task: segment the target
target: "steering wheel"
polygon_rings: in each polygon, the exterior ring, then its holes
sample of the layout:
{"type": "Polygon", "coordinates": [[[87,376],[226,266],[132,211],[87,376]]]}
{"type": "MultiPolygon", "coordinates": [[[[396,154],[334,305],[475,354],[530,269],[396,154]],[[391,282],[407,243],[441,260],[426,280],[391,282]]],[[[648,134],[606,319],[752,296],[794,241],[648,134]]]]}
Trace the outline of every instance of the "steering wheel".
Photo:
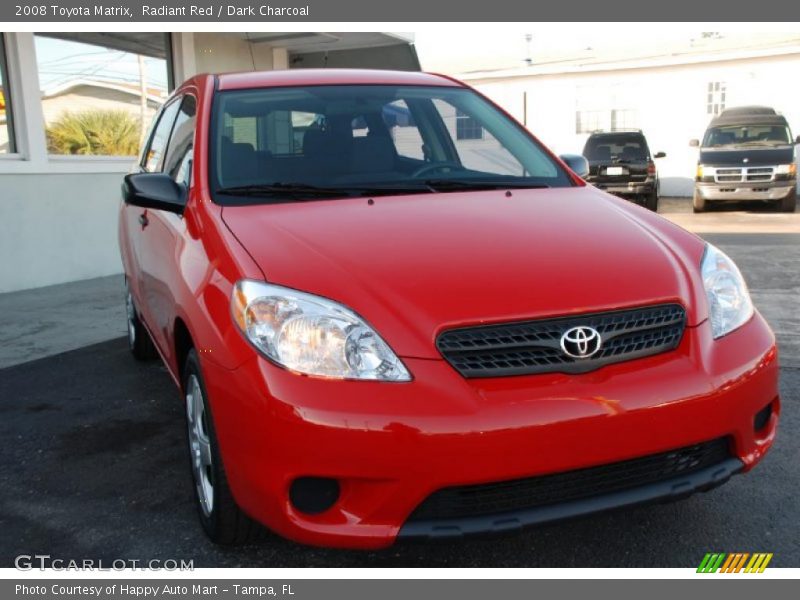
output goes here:
{"type": "Polygon", "coordinates": [[[414,171],[411,175],[412,178],[416,178],[427,173],[447,169],[453,170],[458,169],[463,169],[462,165],[453,161],[446,161],[444,162],[440,162],[428,164],[421,167],[414,171]]]}

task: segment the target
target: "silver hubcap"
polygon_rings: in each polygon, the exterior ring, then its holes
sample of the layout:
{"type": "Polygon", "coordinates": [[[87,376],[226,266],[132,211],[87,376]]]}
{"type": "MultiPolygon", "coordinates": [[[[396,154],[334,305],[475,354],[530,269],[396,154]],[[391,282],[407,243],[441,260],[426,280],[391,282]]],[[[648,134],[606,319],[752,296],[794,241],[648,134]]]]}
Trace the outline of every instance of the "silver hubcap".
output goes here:
{"type": "Polygon", "coordinates": [[[132,348],[136,340],[136,335],[135,322],[136,316],[132,296],[128,291],[126,297],[126,302],[127,324],[129,342],[132,348]]]}
{"type": "Polygon", "coordinates": [[[199,501],[204,514],[209,517],[213,509],[212,457],[205,406],[201,388],[196,375],[191,375],[188,382],[186,397],[186,402],[189,448],[193,474],[199,501]]]}

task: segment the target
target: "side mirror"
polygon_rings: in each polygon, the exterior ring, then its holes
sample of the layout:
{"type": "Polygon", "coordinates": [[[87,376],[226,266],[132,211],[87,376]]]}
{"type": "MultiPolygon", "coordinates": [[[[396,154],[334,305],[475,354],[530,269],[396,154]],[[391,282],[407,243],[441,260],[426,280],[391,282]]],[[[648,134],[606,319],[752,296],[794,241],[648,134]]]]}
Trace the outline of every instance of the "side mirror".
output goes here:
{"type": "Polygon", "coordinates": [[[652,157],[655,159],[665,158],[667,156],[665,152],[661,151],[662,152],[658,152],[652,157]]]}
{"type": "Polygon", "coordinates": [[[172,212],[179,215],[183,213],[186,203],[187,196],[186,187],[175,182],[169,175],[162,173],[136,173],[125,176],[122,187],[122,193],[124,202],[129,205],[172,212]]]}
{"type": "Polygon", "coordinates": [[[699,140],[697,139],[691,139],[689,142],[689,146],[692,147],[699,147],[699,140]]]}
{"type": "Polygon", "coordinates": [[[588,176],[590,171],[588,161],[582,155],[570,154],[560,155],[560,159],[576,174],[582,178],[588,176]]]}
{"type": "Polygon", "coordinates": [[[800,144],[800,135],[798,135],[795,140],[795,144],[800,144]]]}

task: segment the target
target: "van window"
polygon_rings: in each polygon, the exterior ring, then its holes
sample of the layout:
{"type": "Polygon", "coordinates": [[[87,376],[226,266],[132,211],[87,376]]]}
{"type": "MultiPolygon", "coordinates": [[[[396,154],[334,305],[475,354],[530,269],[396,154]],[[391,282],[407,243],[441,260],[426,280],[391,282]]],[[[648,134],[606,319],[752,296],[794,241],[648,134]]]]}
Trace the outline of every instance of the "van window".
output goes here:
{"type": "Polygon", "coordinates": [[[703,147],[716,147],[747,144],[756,145],[781,145],[791,143],[791,136],[788,128],[782,125],[760,124],[736,124],[709,128],[704,136],[703,147]]]}

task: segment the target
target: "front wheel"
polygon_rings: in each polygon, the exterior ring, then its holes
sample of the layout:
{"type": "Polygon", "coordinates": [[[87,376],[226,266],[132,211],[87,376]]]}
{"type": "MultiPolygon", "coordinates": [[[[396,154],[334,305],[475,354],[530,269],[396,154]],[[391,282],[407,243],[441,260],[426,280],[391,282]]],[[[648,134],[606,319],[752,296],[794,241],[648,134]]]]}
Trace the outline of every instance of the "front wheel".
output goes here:
{"type": "Polygon", "coordinates": [[[791,193],[780,201],[778,207],[780,212],[789,213],[794,213],[796,208],[797,198],[796,193],[791,193]]]}
{"type": "Polygon", "coordinates": [[[707,211],[707,203],[705,198],[696,191],[695,190],[693,198],[693,213],[701,213],[707,211]]]}
{"type": "Polygon", "coordinates": [[[220,454],[213,421],[196,351],[192,349],[188,354],[185,365],[183,386],[186,408],[187,437],[195,499],[201,523],[207,535],[213,542],[224,545],[239,545],[257,541],[264,536],[265,530],[241,511],[234,499],[228,484],[220,454]]]}

